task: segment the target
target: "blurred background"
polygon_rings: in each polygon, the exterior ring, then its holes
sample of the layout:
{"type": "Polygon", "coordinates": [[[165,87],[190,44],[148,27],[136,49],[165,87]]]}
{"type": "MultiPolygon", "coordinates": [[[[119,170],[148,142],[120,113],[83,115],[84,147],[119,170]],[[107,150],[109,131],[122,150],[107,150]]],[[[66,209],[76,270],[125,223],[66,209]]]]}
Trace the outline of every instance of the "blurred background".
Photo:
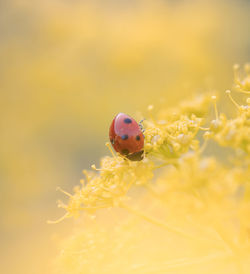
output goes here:
{"type": "Polygon", "coordinates": [[[82,169],[98,162],[101,156],[109,153],[104,145],[108,138],[108,128],[114,116],[119,112],[124,112],[136,117],[139,111],[145,114],[148,104],[172,106],[184,98],[188,98],[197,92],[202,92],[214,90],[223,91],[232,86],[232,64],[249,62],[250,52],[249,22],[250,2],[245,0],[230,1],[198,0],[187,1],[131,0],[73,0],[69,1],[63,0],[0,0],[0,7],[0,196],[0,205],[1,209],[0,226],[1,247],[0,253],[2,273],[50,273],[53,260],[57,253],[56,239],[69,232],[72,226],[73,220],[68,220],[56,225],[47,225],[46,220],[56,219],[63,215],[64,211],[56,207],[56,201],[65,197],[56,190],[57,185],[70,192],[82,177],[82,169]]]}

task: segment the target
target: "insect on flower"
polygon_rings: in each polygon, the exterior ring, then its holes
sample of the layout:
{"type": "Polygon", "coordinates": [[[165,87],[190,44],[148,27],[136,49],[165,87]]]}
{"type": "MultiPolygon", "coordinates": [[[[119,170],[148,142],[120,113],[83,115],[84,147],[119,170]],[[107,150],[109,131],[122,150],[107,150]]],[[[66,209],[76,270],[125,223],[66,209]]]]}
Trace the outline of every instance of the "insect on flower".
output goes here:
{"type": "Polygon", "coordinates": [[[133,161],[139,161],[143,159],[144,136],[142,130],[141,126],[131,117],[123,113],[118,113],[115,117],[112,122],[110,127],[109,134],[110,141],[115,151],[125,156],[129,159],[133,161]]]}

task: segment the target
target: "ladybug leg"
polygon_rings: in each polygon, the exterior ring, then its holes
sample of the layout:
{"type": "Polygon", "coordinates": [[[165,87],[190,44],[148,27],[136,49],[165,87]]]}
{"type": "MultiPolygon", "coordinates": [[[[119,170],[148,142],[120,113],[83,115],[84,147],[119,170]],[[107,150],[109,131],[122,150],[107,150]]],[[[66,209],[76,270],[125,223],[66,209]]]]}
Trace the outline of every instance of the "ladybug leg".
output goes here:
{"type": "Polygon", "coordinates": [[[146,131],[145,130],[142,124],[144,120],[146,120],[144,117],[141,121],[140,119],[139,126],[142,132],[146,131]]]}

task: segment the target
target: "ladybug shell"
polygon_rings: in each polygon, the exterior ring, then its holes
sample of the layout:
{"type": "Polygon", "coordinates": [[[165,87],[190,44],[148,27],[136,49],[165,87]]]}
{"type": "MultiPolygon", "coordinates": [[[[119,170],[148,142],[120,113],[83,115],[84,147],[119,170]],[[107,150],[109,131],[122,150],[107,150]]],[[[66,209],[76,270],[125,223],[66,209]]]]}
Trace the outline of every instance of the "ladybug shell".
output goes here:
{"type": "Polygon", "coordinates": [[[109,134],[110,141],[114,149],[121,154],[132,160],[141,160],[142,158],[144,143],[144,137],[140,128],[137,122],[131,117],[123,113],[119,113],[113,120],[110,127],[109,134]]]}

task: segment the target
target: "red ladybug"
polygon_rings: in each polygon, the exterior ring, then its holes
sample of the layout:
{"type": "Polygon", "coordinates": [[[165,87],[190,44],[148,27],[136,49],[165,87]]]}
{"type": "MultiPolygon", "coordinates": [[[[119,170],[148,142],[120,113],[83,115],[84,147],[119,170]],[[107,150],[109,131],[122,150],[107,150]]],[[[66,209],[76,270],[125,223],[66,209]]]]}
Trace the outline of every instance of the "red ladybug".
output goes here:
{"type": "Polygon", "coordinates": [[[123,113],[118,113],[115,117],[112,122],[110,127],[109,134],[110,141],[114,149],[121,154],[125,156],[129,159],[133,161],[138,161],[143,159],[144,136],[140,127],[136,121],[131,117],[123,113]]]}

